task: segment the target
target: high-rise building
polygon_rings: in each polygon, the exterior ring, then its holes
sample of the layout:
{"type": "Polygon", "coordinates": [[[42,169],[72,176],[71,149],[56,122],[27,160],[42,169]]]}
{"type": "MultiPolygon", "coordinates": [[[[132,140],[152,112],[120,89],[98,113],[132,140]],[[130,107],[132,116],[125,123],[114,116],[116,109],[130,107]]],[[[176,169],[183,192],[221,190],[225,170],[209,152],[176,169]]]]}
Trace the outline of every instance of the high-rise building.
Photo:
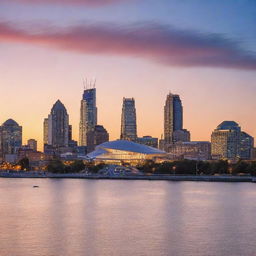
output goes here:
{"type": "Polygon", "coordinates": [[[166,145],[178,142],[183,142],[190,141],[190,132],[185,129],[183,129],[183,110],[182,103],[179,96],[175,94],[169,93],[167,96],[164,108],[164,144],[166,145]]]}
{"type": "Polygon", "coordinates": [[[121,119],[121,134],[120,138],[123,140],[125,140],[136,141],[137,137],[137,132],[136,113],[135,102],[134,98],[123,98],[122,114],[121,119]]]}
{"type": "Polygon", "coordinates": [[[239,125],[235,122],[233,121],[224,121],[214,130],[211,136],[211,148],[212,158],[215,159],[230,159],[230,160],[234,159],[239,158],[240,152],[240,143],[241,129],[239,125]]]}
{"type": "Polygon", "coordinates": [[[254,138],[245,132],[241,132],[240,141],[240,152],[239,154],[241,159],[245,159],[247,160],[252,159],[252,155],[254,146],[254,138]]]}
{"type": "Polygon", "coordinates": [[[61,102],[59,99],[53,106],[50,114],[48,117],[48,144],[54,147],[55,148],[67,147],[68,145],[68,140],[69,134],[68,136],[69,130],[69,117],[67,113],[67,111],[65,107],[61,102]]]}
{"type": "Polygon", "coordinates": [[[97,123],[97,117],[96,96],[96,90],[97,89],[93,88],[92,89],[88,89],[84,90],[83,96],[81,101],[80,114],[79,135],[79,146],[87,146],[87,132],[93,129],[97,123]]]}
{"type": "Polygon", "coordinates": [[[43,140],[44,144],[48,144],[48,118],[45,118],[43,124],[43,140]]]}
{"type": "Polygon", "coordinates": [[[37,141],[34,139],[29,139],[27,142],[27,144],[30,150],[31,148],[33,151],[37,151],[37,141]]]}
{"type": "Polygon", "coordinates": [[[5,156],[8,155],[16,154],[18,150],[22,145],[22,127],[18,125],[19,124],[12,119],[8,119],[8,120],[4,122],[0,128],[0,147],[1,155],[2,159],[5,159],[5,156]]]}
{"type": "Polygon", "coordinates": [[[96,125],[92,130],[88,131],[87,136],[87,153],[92,152],[95,148],[96,146],[108,141],[109,141],[109,135],[106,129],[101,125],[96,125]]]}

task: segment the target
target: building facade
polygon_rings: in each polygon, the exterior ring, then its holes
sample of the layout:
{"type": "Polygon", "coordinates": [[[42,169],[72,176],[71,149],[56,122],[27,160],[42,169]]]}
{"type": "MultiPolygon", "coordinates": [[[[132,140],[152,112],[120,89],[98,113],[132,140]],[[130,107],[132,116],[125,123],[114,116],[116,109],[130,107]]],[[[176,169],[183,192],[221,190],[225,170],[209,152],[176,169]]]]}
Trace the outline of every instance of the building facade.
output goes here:
{"type": "Polygon", "coordinates": [[[158,138],[154,138],[151,136],[144,136],[140,138],[137,138],[137,143],[149,146],[156,148],[158,148],[158,138]]]}
{"type": "Polygon", "coordinates": [[[177,130],[173,131],[173,143],[182,142],[189,142],[190,140],[190,133],[189,131],[185,129],[180,129],[182,130],[177,130]]]}
{"type": "Polygon", "coordinates": [[[137,128],[136,113],[135,102],[134,98],[123,98],[122,112],[121,119],[121,134],[120,139],[123,140],[136,141],[137,137],[137,128]]]}
{"type": "Polygon", "coordinates": [[[240,150],[239,154],[241,159],[245,159],[247,160],[252,159],[253,156],[252,156],[254,145],[254,138],[247,133],[245,132],[241,132],[240,139],[240,150]]]}
{"type": "Polygon", "coordinates": [[[93,151],[97,145],[99,145],[105,142],[109,141],[109,135],[106,129],[101,125],[96,125],[94,128],[87,133],[87,153],[89,153],[93,151]]]}
{"type": "Polygon", "coordinates": [[[69,131],[69,117],[67,111],[65,107],[61,102],[59,99],[53,106],[50,114],[48,117],[48,142],[47,144],[52,146],[54,148],[68,147],[69,131]]]}
{"type": "Polygon", "coordinates": [[[3,161],[7,155],[12,155],[17,154],[18,149],[22,146],[22,127],[18,125],[18,123],[12,119],[9,119],[5,122],[4,122],[0,128],[0,147],[1,157],[3,161]]]}
{"type": "Polygon", "coordinates": [[[173,133],[175,131],[184,129],[183,128],[183,109],[181,101],[179,95],[174,95],[176,94],[169,93],[167,96],[164,108],[164,140],[166,144],[169,144],[174,142],[173,133]]]}
{"type": "Polygon", "coordinates": [[[43,140],[44,144],[48,144],[48,135],[49,137],[48,132],[48,118],[45,118],[43,124],[43,140]]]}
{"type": "Polygon", "coordinates": [[[27,142],[28,147],[34,151],[37,151],[37,141],[34,139],[29,139],[27,142]]]}
{"type": "Polygon", "coordinates": [[[239,146],[241,129],[237,123],[232,121],[224,121],[214,130],[211,136],[211,144],[212,158],[215,159],[235,159],[239,157],[239,146]]]}
{"type": "Polygon", "coordinates": [[[164,137],[162,142],[161,140],[160,148],[168,152],[168,148],[169,149],[171,144],[174,144],[178,142],[189,142],[190,140],[190,133],[187,129],[183,129],[183,109],[181,100],[179,96],[175,94],[169,93],[167,96],[164,108],[164,137]]]}
{"type": "Polygon", "coordinates": [[[168,154],[171,159],[176,160],[184,159],[199,160],[210,160],[211,158],[211,143],[207,141],[193,141],[189,142],[178,142],[173,144],[169,144],[168,150],[168,154]]]}
{"type": "Polygon", "coordinates": [[[88,132],[94,128],[97,123],[97,117],[96,96],[96,88],[91,88],[93,89],[88,89],[84,90],[83,96],[81,102],[80,113],[79,134],[79,146],[87,146],[87,132],[88,132]]]}

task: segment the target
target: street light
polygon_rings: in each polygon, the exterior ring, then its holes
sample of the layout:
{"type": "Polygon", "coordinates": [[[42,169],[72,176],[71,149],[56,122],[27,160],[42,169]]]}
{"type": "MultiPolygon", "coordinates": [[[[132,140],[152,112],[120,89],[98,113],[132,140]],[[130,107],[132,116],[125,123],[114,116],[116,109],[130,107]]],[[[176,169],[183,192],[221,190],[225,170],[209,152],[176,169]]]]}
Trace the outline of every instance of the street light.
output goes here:
{"type": "Polygon", "coordinates": [[[175,170],[176,170],[176,166],[173,166],[172,168],[174,176],[176,175],[175,170]]]}

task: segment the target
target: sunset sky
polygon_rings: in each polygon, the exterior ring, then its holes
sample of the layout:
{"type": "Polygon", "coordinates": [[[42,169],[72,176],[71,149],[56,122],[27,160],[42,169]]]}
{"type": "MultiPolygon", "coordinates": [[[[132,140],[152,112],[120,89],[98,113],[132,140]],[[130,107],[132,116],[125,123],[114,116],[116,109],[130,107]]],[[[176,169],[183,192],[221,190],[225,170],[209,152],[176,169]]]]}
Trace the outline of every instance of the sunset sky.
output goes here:
{"type": "Polygon", "coordinates": [[[79,110],[83,89],[82,78],[96,79],[98,116],[98,123],[103,125],[109,131],[111,139],[120,138],[121,106],[123,97],[134,97],[136,101],[138,132],[138,136],[151,135],[160,138],[163,131],[163,107],[167,93],[171,92],[181,95],[184,111],[184,128],[190,130],[193,140],[210,140],[211,131],[223,120],[233,120],[239,123],[243,130],[256,137],[256,119],[255,114],[256,105],[256,0],[250,0],[133,0],[0,0],[0,90],[1,94],[0,109],[0,123],[11,117],[23,126],[23,143],[30,138],[38,139],[41,150],[43,133],[43,120],[49,113],[56,100],[60,99],[66,107],[73,127],[74,139],[78,140],[79,110]]]}

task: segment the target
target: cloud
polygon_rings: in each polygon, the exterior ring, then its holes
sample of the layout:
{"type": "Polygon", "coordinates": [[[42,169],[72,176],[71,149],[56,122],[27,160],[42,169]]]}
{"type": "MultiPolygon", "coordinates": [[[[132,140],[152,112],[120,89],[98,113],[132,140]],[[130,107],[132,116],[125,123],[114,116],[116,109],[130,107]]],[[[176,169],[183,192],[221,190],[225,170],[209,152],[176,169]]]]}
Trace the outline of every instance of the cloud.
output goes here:
{"type": "Polygon", "coordinates": [[[46,27],[39,30],[32,26],[22,29],[8,23],[0,22],[0,43],[4,42],[23,43],[53,48],[65,51],[74,51],[82,54],[127,56],[141,58],[160,63],[169,66],[196,67],[217,67],[256,70],[256,56],[242,48],[238,43],[219,34],[205,34],[192,31],[178,30],[174,28],[157,24],[143,24],[131,26],[115,26],[110,24],[104,25],[87,24],[83,25],[64,28],[56,27],[46,27]]]}
{"type": "MultiPolygon", "coordinates": [[[[57,4],[76,5],[84,5],[94,7],[107,5],[111,4],[115,4],[125,2],[132,1],[134,0],[12,0],[12,1],[17,3],[34,4],[57,4]]],[[[0,0],[0,2],[5,2],[9,0],[7,0],[0,0]]]]}

